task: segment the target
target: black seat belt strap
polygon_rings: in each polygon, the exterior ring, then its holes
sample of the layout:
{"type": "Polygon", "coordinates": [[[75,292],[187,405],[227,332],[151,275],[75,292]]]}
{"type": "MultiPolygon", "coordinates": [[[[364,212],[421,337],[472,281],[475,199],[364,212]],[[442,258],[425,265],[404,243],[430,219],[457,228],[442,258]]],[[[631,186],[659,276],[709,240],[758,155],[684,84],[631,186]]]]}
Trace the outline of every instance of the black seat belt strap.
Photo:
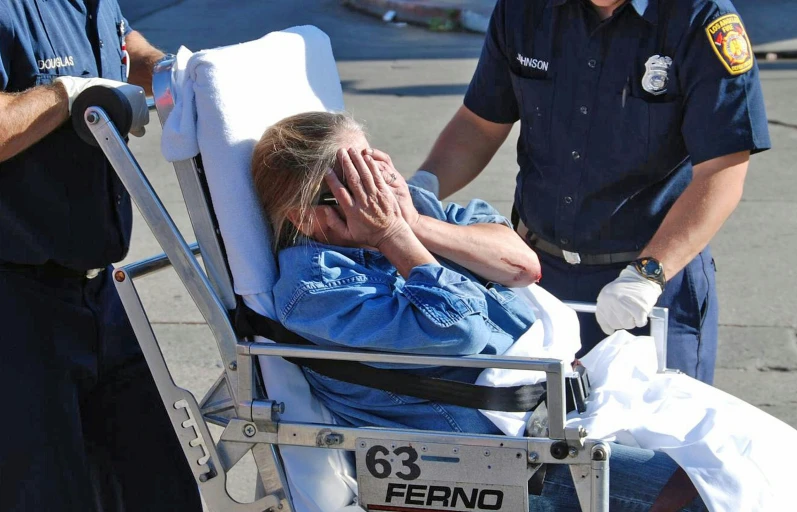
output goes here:
{"type": "Polygon", "coordinates": [[[421,376],[404,371],[377,368],[359,363],[340,361],[305,359],[287,359],[292,362],[325,376],[348,383],[379,389],[388,392],[462,407],[498,411],[526,412],[534,410],[545,396],[545,384],[505,387],[493,387],[483,386],[445,379],[421,376]]]}
{"type": "MultiPolygon", "coordinates": [[[[383,369],[356,362],[298,358],[284,358],[293,363],[311,370],[321,375],[345,382],[421,399],[476,409],[517,412],[534,410],[545,398],[545,383],[530,385],[506,387],[495,387],[483,386],[445,379],[423,376],[403,370],[383,369]]],[[[238,306],[233,313],[234,326],[238,335],[245,338],[262,336],[278,343],[287,343],[299,345],[316,345],[288,329],[281,324],[250,309],[238,298],[238,306]]],[[[583,409],[583,398],[577,395],[581,387],[567,379],[567,410],[583,409]]]]}

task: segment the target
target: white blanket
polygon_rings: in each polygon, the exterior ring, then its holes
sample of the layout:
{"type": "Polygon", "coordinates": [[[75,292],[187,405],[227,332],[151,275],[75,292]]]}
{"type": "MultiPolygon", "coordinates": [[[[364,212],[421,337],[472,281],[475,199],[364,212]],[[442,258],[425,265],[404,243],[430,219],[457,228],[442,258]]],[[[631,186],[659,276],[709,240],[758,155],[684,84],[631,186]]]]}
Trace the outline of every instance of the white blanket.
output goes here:
{"type": "MultiPolygon", "coordinates": [[[[794,472],[790,468],[797,456],[797,431],[779,420],[737,398],[682,374],[658,374],[655,344],[650,337],[635,337],[624,331],[617,331],[580,360],[588,369],[594,390],[585,414],[570,414],[567,426],[585,426],[590,437],[665,452],[684,468],[710,510],[719,512],[795,510],[792,488],[794,472]]],[[[550,336],[545,332],[550,322],[542,322],[542,328],[529,333],[529,339],[515,345],[513,355],[548,358],[553,353],[565,360],[572,360],[576,351],[570,339],[550,336]]],[[[541,376],[526,372],[489,370],[484,372],[480,383],[502,386],[539,382],[541,376]]],[[[525,417],[518,414],[485,412],[508,435],[521,435],[525,417]]],[[[533,286],[520,294],[536,309],[546,303],[556,311],[555,300],[543,289],[533,286]]],[[[573,328],[570,323],[563,328],[573,328]]]]}

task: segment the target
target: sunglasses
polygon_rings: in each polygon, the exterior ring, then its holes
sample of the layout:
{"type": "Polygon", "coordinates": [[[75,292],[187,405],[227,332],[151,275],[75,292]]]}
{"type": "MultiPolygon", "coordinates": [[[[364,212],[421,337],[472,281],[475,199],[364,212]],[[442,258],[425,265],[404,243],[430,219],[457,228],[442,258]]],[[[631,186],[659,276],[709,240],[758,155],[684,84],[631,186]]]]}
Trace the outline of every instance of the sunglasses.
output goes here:
{"type": "Polygon", "coordinates": [[[340,205],[338,201],[334,196],[332,192],[325,192],[320,195],[318,201],[317,200],[316,205],[336,206],[340,205]]]}

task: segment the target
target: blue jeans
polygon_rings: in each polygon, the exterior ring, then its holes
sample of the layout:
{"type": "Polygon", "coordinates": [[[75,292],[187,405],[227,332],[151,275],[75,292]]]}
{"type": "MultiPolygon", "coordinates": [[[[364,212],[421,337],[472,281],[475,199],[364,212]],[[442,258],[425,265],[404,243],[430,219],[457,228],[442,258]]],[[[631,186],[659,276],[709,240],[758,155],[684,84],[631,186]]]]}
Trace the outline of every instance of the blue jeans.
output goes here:
{"type": "MultiPolygon", "coordinates": [[[[712,384],[717,351],[718,323],[718,308],[715,283],[715,269],[710,249],[706,248],[679,273],[669,278],[664,292],[656,304],[669,309],[667,365],[703,382],[712,384]]],[[[538,251],[543,276],[540,285],[561,300],[595,302],[601,289],[616,278],[627,264],[604,265],[571,265],[560,259],[538,251]]],[[[579,314],[582,348],[578,356],[585,354],[606,336],[600,328],[593,314],[579,314]]],[[[649,334],[649,328],[631,330],[636,335],[649,334]]]]}
{"type": "MultiPolygon", "coordinates": [[[[610,498],[609,511],[614,512],[647,512],[655,501],[659,493],[678,467],[674,461],[664,453],[612,444],[610,461],[610,498]]],[[[542,493],[540,496],[531,495],[529,504],[531,512],[561,512],[581,510],[568,466],[559,464],[548,466],[542,493]]],[[[690,512],[708,511],[699,496],[683,510],[690,512]]]]}

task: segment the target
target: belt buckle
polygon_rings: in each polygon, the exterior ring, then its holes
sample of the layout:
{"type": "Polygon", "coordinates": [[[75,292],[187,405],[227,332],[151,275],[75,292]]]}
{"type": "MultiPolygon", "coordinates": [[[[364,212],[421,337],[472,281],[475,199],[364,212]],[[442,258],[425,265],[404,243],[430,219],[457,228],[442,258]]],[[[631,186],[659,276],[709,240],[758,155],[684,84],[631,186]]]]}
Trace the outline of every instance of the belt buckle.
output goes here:
{"type": "Polygon", "coordinates": [[[90,280],[95,278],[105,269],[103,268],[97,268],[93,269],[90,269],[86,271],[85,277],[90,280]]]}
{"type": "Polygon", "coordinates": [[[579,253],[565,250],[562,250],[564,260],[568,263],[572,265],[577,265],[581,263],[581,258],[579,253]]]}

